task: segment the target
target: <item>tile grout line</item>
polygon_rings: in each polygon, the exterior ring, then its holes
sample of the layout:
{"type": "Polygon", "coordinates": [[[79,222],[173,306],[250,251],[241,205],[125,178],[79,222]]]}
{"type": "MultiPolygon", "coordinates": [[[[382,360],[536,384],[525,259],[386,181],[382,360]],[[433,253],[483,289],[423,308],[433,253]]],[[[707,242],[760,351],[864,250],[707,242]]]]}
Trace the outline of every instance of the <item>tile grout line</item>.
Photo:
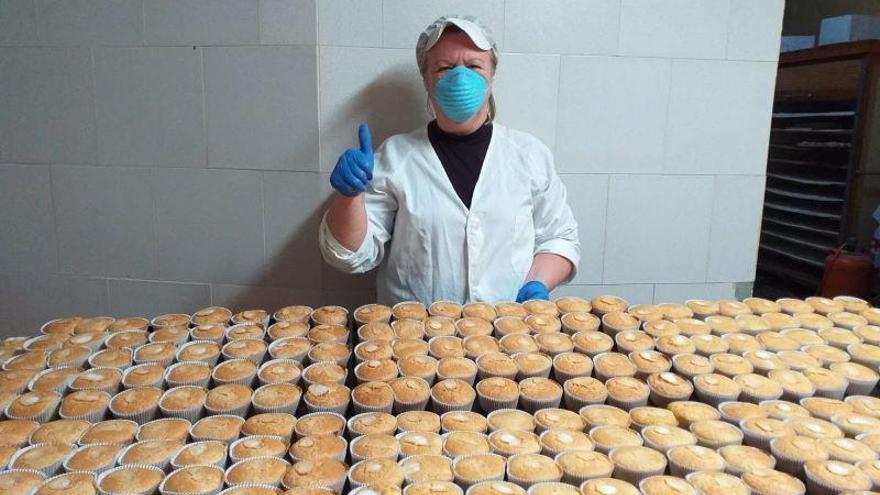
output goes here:
{"type": "Polygon", "coordinates": [[[607,231],[609,210],[611,191],[611,184],[612,176],[606,176],[606,186],[605,184],[606,196],[603,232],[602,239],[603,243],[602,248],[602,263],[600,280],[604,283],[605,281],[605,262],[607,247],[607,231]]]}
{"type": "Polygon", "coordinates": [[[49,188],[50,204],[52,211],[53,232],[55,237],[55,252],[56,266],[55,268],[57,273],[61,273],[61,268],[60,243],[58,229],[57,212],[54,189],[53,165],[47,165],[47,169],[49,176],[49,188]]]}

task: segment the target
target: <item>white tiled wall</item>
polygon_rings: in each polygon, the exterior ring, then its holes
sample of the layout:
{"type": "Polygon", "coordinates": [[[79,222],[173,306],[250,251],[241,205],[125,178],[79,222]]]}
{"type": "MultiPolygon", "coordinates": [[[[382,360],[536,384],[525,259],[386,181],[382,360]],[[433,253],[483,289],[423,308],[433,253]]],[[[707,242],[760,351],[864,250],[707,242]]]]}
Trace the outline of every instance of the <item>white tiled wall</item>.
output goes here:
{"type": "Polygon", "coordinates": [[[371,124],[376,142],[426,123],[426,100],[413,55],[418,33],[439,14],[476,14],[492,28],[502,53],[494,85],[500,122],[532,133],[552,148],[580,228],[583,258],[573,284],[556,290],[556,295],[616,293],[636,302],[733,297],[737,283],[753,281],[763,191],[766,147],[784,0],[167,0],[0,0],[0,334],[33,333],[41,321],[68,313],[123,315],[192,310],[209,304],[276,307],[290,302],[355,304],[374,298],[372,277],[340,275],[322,263],[316,244],[316,226],[330,191],[326,181],[339,153],[356,142],[357,123],[371,124]]]}

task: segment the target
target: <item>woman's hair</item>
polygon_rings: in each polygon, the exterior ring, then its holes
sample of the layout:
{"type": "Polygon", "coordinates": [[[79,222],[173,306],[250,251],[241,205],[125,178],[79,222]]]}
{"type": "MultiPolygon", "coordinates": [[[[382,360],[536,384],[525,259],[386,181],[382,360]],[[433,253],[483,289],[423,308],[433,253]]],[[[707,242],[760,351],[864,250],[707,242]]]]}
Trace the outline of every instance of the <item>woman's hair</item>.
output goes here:
{"type": "MultiPolygon", "coordinates": [[[[417,50],[417,61],[422,78],[424,83],[427,70],[428,50],[417,50]]],[[[493,123],[496,113],[496,105],[493,92],[489,96],[487,118],[483,125],[493,123]]],[[[441,39],[448,33],[464,32],[463,30],[453,24],[449,24],[444,30],[441,39]]],[[[493,75],[497,69],[498,59],[494,50],[490,50],[490,58],[492,66],[493,75]]],[[[428,102],[428,111],[432,114],[430,102],[428,102]]]]}

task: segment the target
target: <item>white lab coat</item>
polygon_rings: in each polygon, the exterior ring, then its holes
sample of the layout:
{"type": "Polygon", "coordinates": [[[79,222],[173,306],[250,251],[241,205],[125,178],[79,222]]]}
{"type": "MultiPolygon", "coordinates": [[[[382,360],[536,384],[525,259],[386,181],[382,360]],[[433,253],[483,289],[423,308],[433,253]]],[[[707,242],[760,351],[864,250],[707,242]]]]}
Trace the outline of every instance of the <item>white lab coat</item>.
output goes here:
{"type": "Polygon", "coordinates": [[[439,299],[465,303],[475,301],[495,302],[514,299],[530,268],[535,254],[552,253],[566,257],[576,268],[579,260],[578,228],[566,199],[566,189],[555,171],[551,151],[534,136],[494,123],[493,133],[473,196],[470,211],[460,200],[428,138],[426,125],[412,132],[389,137],[375,153],[373,178],[365,194],[368,224],[365,240],[356,252],[345,248],[331,234],[324,215],[319,231],[319,243],[324,259],[332,266],[347,273],[363,273],[379,265],[377,288],[379,302],[386,304],[412,300],[428,304],[439,299]]]}

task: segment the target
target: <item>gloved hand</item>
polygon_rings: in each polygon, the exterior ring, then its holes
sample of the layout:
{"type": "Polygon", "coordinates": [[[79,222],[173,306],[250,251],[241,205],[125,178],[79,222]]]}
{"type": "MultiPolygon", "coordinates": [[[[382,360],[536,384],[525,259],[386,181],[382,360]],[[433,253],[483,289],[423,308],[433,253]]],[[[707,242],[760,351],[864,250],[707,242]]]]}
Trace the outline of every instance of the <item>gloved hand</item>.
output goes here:
{"type": "Polygon", "coordinates": [[[353,197],[364,192],[372,179],[373,169],[373,152],[370,128],[365,124],[361,124],[358,131],[360,145],[360,149],[348,149],[340,156],[330,177],[330,185],[341,194],[349,197],[353,197]]]}
{"type": "Polygon", "coordinates": [[[529,281],[522,286],[519,291],[516,298],[516,303],[521,303],[525,301],[536,299],[549,300],[549,292],[546,286],[541,281],[529,281]]]}

